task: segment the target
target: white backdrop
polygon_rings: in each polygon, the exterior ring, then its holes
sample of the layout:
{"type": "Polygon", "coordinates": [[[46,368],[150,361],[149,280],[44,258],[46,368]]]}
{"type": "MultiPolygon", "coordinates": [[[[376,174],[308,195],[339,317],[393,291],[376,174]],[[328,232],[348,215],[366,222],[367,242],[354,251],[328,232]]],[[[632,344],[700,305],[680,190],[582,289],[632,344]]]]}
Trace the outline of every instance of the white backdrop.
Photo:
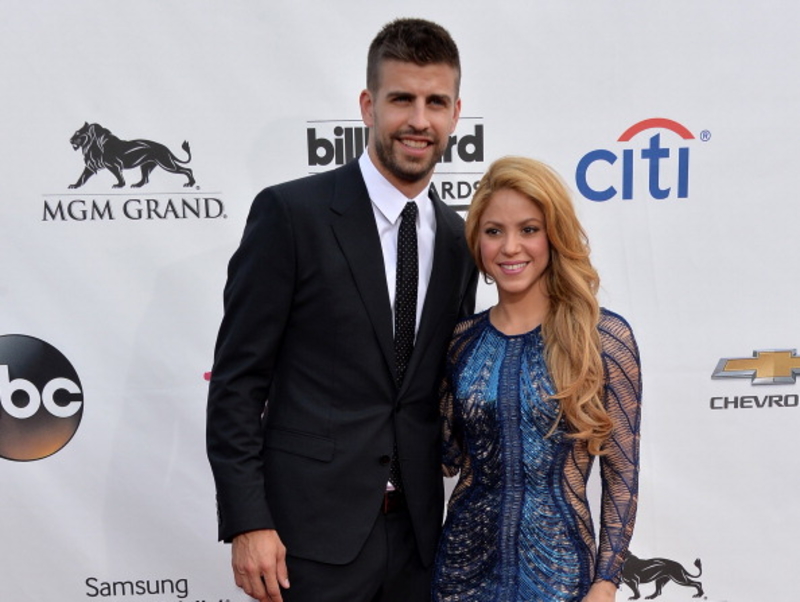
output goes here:
{"type": "MultiPolygon", "coordinates": [[[[639,519],[631,550],[640,558],[667,557],[697,575],[693,562],[700,557],[705,599],[716,602],[794,602],[800,528],[796,508],[799,462],[794,443],[797,431],[800,361],[787,352],[780,367],[758,362],[759,376],[789,376],[783,384],[754,385],[751,378],[710,378],[720,360],[800,346],[800,323],[793,308],[798,294],[798,190],[800,9],[789,1],[619,1],[377,2],[243,1],[1,1],[0,6],[0,177],[0,367],[9,366],[5,382],[0,371],[0,565],[0,601],[233,601],[247,599],[232,585],[227,547],[216,542],[214,491],[204,452],[204,405],[227,260],[237,245],[252,197],[264,186],[334,166],[312,165],[345,141],[344,129],[359,127],[358,94],[364,85],[367,46],[382,24],[398,16],[422,16],[446,25],[462,49],[462,152],[441,166],[434,183],[450,203],[464,205],[472,184],[492,160],[508,153],[532,156],[552,164],[572,187],[601,273],[603,304],[627,317],[635,329],[642,354],[645,398],[639,519]],[[157,168],[139,189],[139,169],[124,171],[125,187],[105,168],[74,190],[85,163],[69,139],[86,122],[100,124],[122,140],[145,139],[164,144],[182,161],[189,141],[195,186],[184,188],[188,177],[157,168]],[[52,378],[68,378],[54,363],[18,351],[25,336],[51,345],[75,368],[80,392],[68,393],[81,423],[65,447],[41,459],[12,457],[24,443],[65,421],[17,418],[29,398],[15,391],[30,380],[40,393],[52,378]],[[617,194],[605,202],[589,200],[578,191],[577,166],[595,150],[585,180],[595,192],[614,186],[617,194]],[[626,142],[618,140],[629,127],[651,118],[669,119],[689,130],[688,139],[665,127],[647,128],[626,142]],[[309,129],[320,147],[310,162],[309,129]],[[679,178],[681,148],[688,171],[679,178]]],[[[697,590],[669,582],[658,601],[688,601],[697,590]]],[[[493,303],[491,290],[480,290],[479,310],[493,303]]],[[[642,596],[654,593],[653,583],[642,585],[642,596]]],[[[632,595],[623,584],[618,600],[632,595]]]]}

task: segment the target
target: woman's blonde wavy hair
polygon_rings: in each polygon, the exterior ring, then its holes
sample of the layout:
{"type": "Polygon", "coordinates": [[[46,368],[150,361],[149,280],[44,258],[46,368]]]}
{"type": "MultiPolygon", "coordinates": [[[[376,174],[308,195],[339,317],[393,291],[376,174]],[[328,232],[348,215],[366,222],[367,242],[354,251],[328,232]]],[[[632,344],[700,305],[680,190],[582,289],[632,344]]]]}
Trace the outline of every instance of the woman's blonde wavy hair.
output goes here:
{"type": "Polygon", "coordinates": [[[466,222],[466,236],[471,253],[481,272],[487,276],[480,254],[481,219],[494,193],[502,189],[512,189],[531,199],[543,211],[550,250],[550,262],[545,274],[546,290],[551,305],[542,326],[547,365],[556,389],[555,399],[560,402],[559,419],[563,416],[571,428],[570,436],[587,442],[589,453],[602,455],[602,446],[611,434],[612,423],[603,405],[604,371],[598,330],[599,306],[596,295],[599,287],[599,278],[589,259],[589,247],[586,235],[577,218],[567,187],[553,170],[539,161],[522,157],[505,157],[494,162],[481,180],[471,203],[466,222]]]}

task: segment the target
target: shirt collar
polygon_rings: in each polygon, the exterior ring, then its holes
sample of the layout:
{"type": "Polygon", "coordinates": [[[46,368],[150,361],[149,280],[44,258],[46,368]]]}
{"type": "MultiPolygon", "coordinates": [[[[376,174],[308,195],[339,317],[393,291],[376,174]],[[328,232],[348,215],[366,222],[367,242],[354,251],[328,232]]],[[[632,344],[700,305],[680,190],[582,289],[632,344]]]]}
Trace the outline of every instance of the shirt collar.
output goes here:
{"type": "Polygon", "coordinates": [[[366,187],[371,201],[390,223],[396,223],[400,216],[407,202],[412,201],[416,202],[421,216],[426,215],[433,212],[432,204],[429,199],[427,186],[416,198],[409,199],[383,176],[374,165],[366,148],[359,159],[359,164],[366,187]]]}

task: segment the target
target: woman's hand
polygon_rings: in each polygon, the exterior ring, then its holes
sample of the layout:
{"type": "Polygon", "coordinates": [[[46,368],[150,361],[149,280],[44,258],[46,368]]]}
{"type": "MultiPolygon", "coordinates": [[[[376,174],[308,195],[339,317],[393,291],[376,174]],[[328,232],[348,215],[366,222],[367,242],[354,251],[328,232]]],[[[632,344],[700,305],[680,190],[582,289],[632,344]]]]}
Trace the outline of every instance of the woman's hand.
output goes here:
{"type": "Polygon", "coordinates": [[[583,598],[582,602],[614,602],[615,600],[617,590],[617,586],[609,581],[598,581],[592,585],[587,595],[583,598]]]}

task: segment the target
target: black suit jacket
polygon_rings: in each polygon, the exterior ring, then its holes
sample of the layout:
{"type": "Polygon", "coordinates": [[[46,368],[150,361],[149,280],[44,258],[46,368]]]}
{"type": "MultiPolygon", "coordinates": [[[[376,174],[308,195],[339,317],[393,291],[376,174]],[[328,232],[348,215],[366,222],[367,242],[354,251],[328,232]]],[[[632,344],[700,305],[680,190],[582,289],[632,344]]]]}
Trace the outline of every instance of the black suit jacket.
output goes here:
{"type": "Polygon", "coordinates": [[[225,312],[218,338],[210,386],[207,422],[208,454],[216,482],[220,538],[227,541],[240,532],[275,527],[291,555],[330,563],[347,563],[356,556],[373,526],[388,478],[390,454],[396,437],[407,501],[423,563],[433,559],[443,506],[439,440],[438,389],[446,348],[457,320],[473,312],[477,273],[465,245],[463,220],[431,192],[437,220],[433,267],[413,353],[402,388],[396,388],[392,318],[381,248],[370,200],[357,161],[333,171],[268,188],[255,197],[240,246],[230,261],[224,298],[225,312]]]}

